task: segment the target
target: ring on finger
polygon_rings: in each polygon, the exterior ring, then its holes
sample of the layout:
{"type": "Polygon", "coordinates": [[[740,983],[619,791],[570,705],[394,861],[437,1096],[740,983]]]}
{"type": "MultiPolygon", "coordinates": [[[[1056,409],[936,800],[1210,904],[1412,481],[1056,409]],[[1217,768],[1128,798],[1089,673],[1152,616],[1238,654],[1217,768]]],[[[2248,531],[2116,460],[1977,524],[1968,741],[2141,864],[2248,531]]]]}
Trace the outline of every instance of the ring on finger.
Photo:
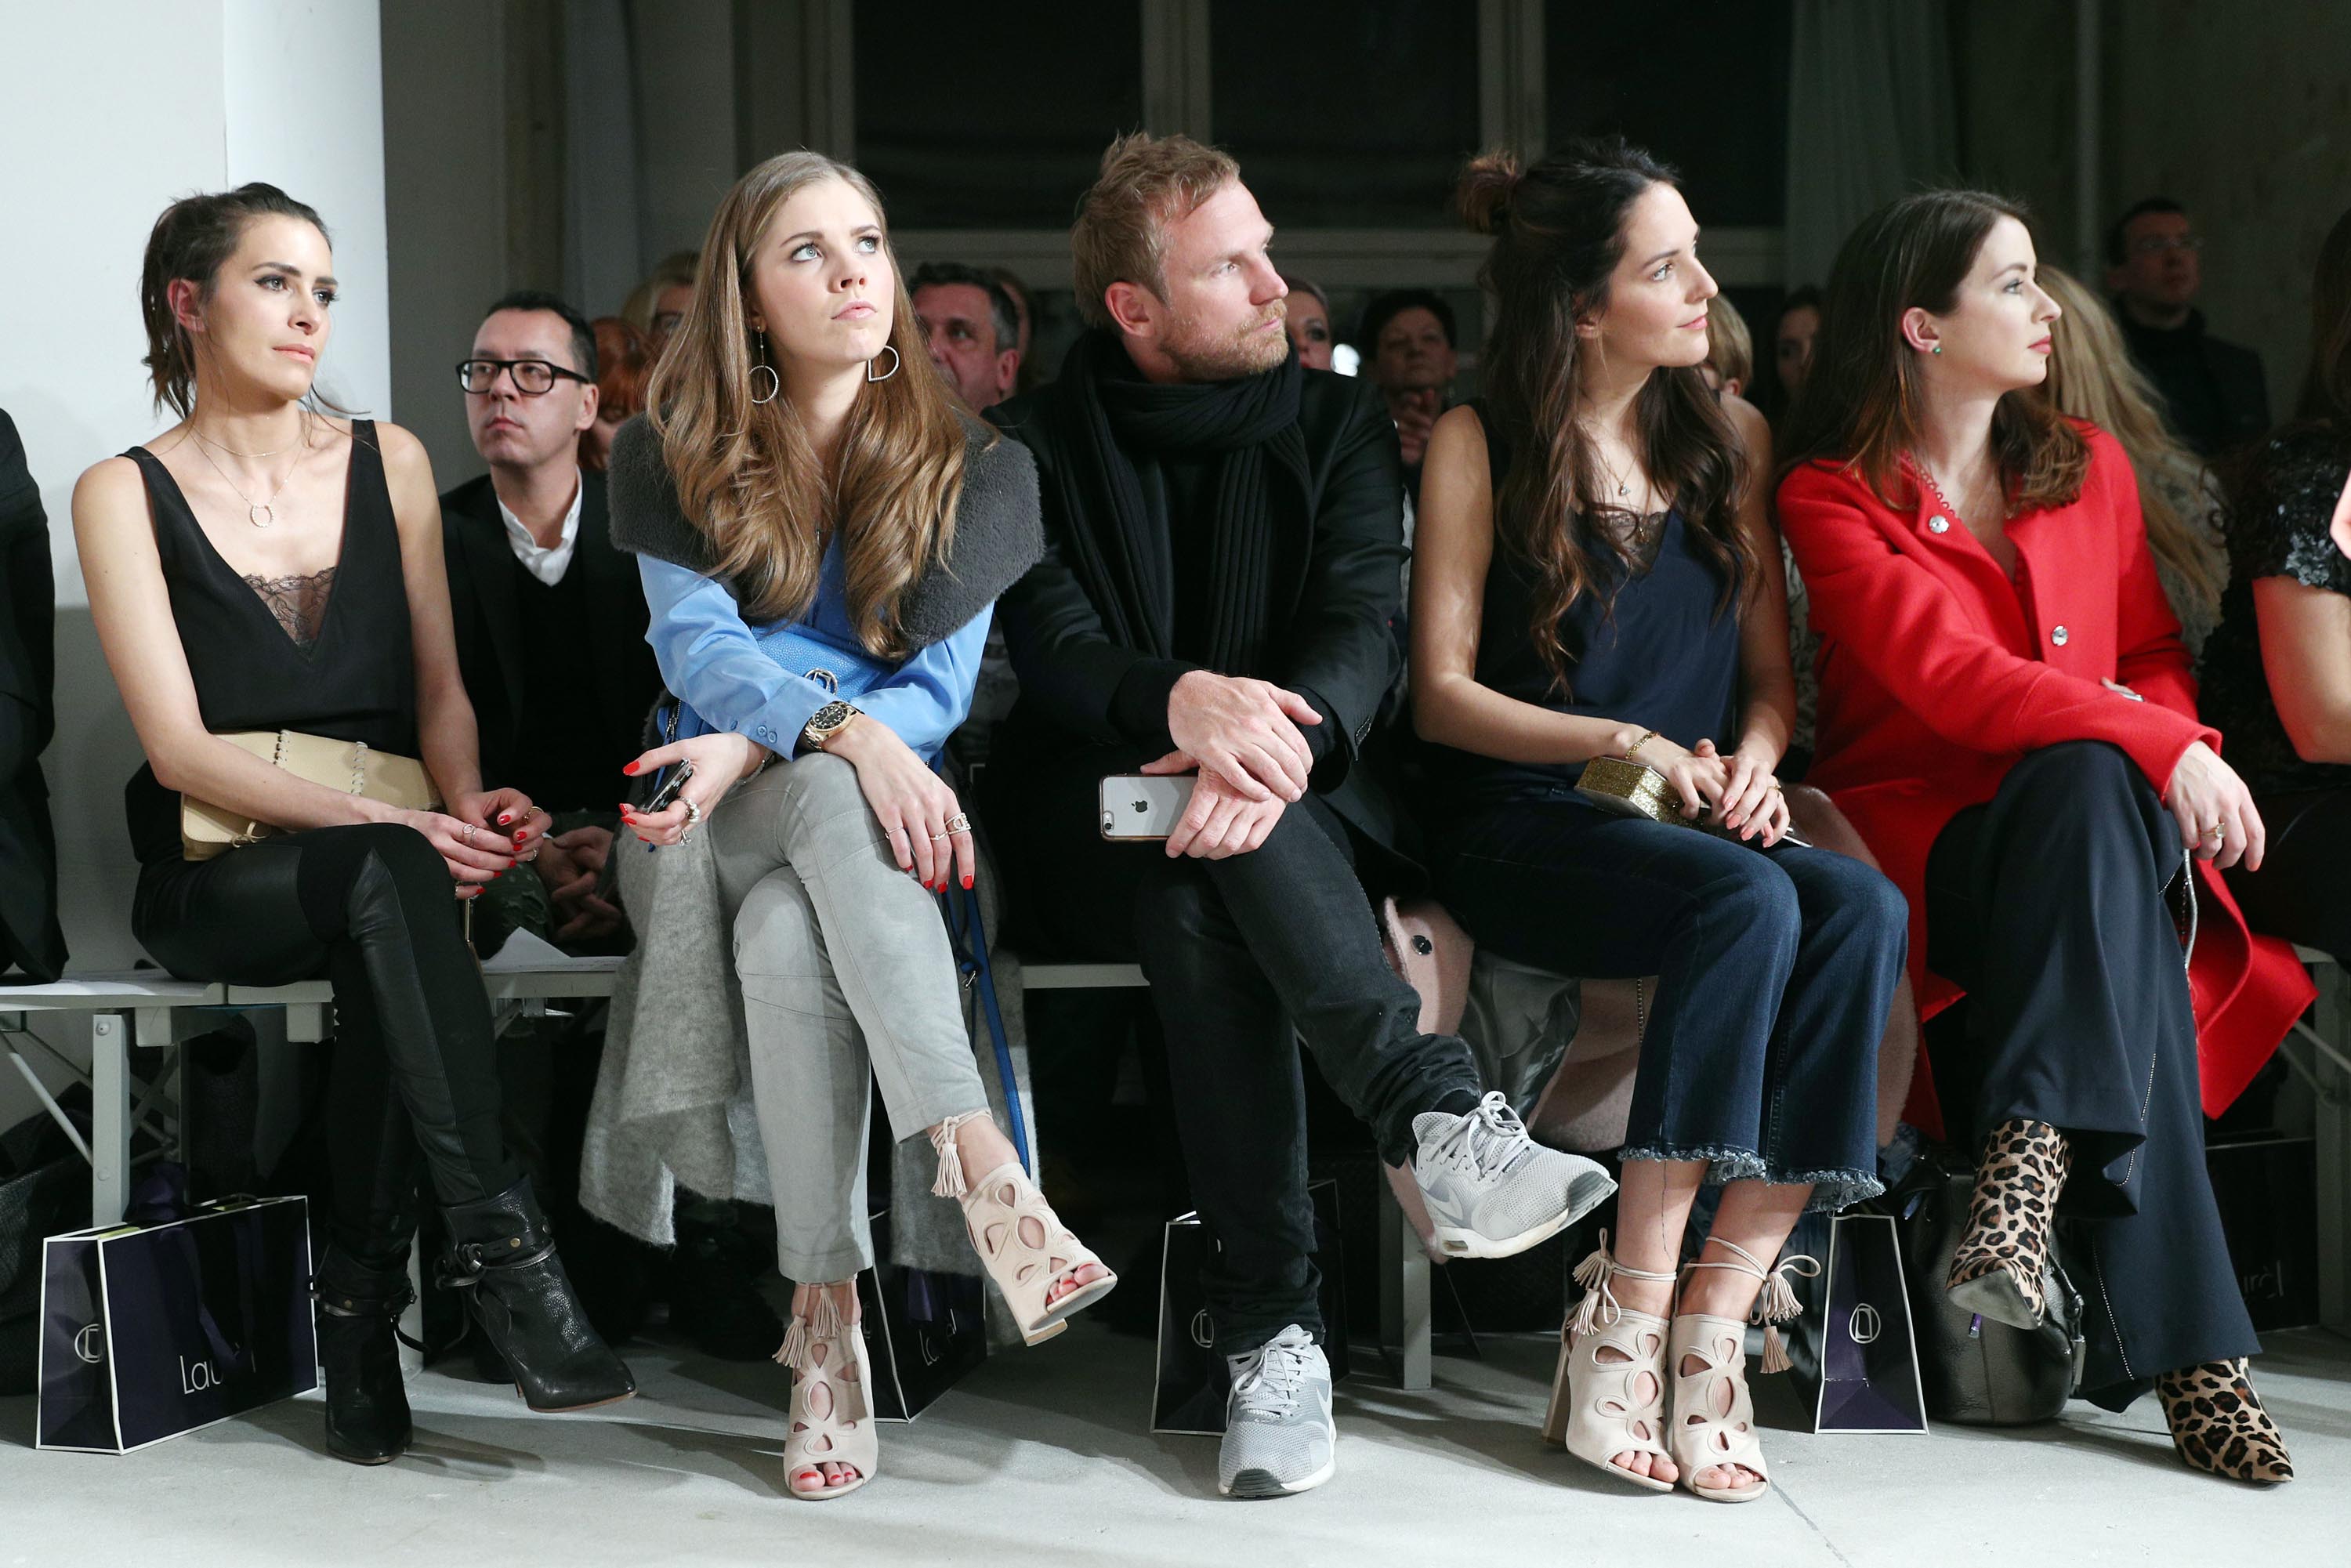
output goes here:
{"type": "Polygon", "coordinates": [[[948,840],[952,837],[951,831],[944,831],[935,832],[929,835],[932,841],[941,841],[948,840]]]}
{"type": "Polygon", "coordinates": [[[959,811],[947,819],[944,825],[946,835],[971,831],[971,822],[967,814],[959,811]]]}
{"type": "Polygon", "coordinates": [[[461,839],[464,844],[469,848],[474,847],[476,830],[475,824],[466,823],[462,827],[461,839]]]}

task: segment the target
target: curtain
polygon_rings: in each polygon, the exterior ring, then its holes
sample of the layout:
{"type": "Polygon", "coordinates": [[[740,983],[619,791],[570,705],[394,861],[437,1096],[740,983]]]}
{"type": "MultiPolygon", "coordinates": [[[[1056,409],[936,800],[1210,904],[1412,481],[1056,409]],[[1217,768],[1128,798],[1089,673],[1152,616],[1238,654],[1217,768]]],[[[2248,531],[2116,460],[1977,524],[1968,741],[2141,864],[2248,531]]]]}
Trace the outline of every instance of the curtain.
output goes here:
{"type": "Polygon", "coordinates": [[[1823,283],[1837,248],[1860,218],[1898,194],[1957,176],[1958,155],[1949,25],[1945,0],[1794,0],[1791,72],[1785,243],[1788,286],[1823,283]]]}

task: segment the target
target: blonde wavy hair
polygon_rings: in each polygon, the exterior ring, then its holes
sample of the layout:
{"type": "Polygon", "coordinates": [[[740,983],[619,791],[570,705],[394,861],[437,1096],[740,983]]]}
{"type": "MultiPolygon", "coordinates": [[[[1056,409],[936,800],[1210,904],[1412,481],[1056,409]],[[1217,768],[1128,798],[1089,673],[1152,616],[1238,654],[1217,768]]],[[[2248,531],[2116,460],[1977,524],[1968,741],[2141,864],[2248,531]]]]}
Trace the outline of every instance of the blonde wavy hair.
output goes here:
{"type": "Polygon", "coordinates": [[[2053,328],[2053,350],[2045,390],[2053,405],[2069,416],[2087,420],[2116,438],[2136,470],[2149,546],[2154,554],[2201,603],[2208,622],[2216,619],[2228,574],[2226,556],[2209,528],[2199,528],[2182,506],[2210,512],[2218,503],[2218,486],[2203,460],[2184,445],[2165,423],[2158,392],[2132,359],[2113,312],[2098,296],[2065,271],[2044,262],[2037,268],[2037,281],[2057,302],[2063,313],[2053,328]]]}
{"type": "Polygon", "coordinates": [[[649,421],[658,436],[684,514],[708,538],[748,621],[758,623],[804,617],[814,602],[826,539],[840,533],[849,614],[862,645],[877,657],[897,659],[910,652],[899,618],[900,601],[926,569],[947,559],[965,476],[967,437],[944,379],[928,371],[925,347],[884,222],[882,253],[889,262],[893,310],[889,343],[901,371],[861,388],[830,466],[820,461],[803,420],[786,396],[754,402],[755,335],[748,323],[753,257],[777,212],[796,192],[828,178],[845,182],[882,216],[883,204],[871,181],[851,165],[800,149],[771,158],[742,175],[715,213],[700,253],[693,304],[658,362],[646,391],[649,421]]]}

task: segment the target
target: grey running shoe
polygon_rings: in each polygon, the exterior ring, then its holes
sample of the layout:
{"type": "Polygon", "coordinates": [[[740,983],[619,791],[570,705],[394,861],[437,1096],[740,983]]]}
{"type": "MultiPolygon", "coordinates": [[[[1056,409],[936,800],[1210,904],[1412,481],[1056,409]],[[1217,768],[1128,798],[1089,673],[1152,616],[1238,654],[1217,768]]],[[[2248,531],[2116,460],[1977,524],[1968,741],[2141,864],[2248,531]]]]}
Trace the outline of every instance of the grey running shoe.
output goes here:
{"type": "Polygon", "coordinates": [[[1228,1357],[1231,1378],[1226,1429],[1219,1456],[1219,1493],[1238,1499],[1272,1498],[1311,1490],[1329,1479],[1335,1471],[1335,1431],[1330,1368],[1322,1349],[1303,1328],[1292,1323],[1251,1354],[1228,1357]]]}
{"type": "Polygon", "coordinates": [[[1415,1117],[1413,1126],[1418,1144],[1412,1169],[1432,1218],[1438,1245],[1447,1255],[1471,1258],[1506,1258],[1533,1247],[1594,1209],[1614,1191],[1616,1184],[1597,1163],[1584,1157],[1536,1145],[1500,1092],[1486,1093],[1477,1110],[1463,1116],[1432,1111],[1415,1117]]]}

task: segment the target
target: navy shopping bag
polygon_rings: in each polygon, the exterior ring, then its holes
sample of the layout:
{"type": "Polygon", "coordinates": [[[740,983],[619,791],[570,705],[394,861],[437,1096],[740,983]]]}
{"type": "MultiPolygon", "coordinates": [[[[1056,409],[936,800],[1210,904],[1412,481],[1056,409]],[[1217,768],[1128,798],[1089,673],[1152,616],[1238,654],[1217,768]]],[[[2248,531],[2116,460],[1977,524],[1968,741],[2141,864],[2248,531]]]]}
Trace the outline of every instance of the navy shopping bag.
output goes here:
{"type": "Polygon", "coordinates": [[[983,1287],[977,1276],[928,1271],[891,1262],[887,1210],[870,1217],[878,1263],[857,1276],[867,1351],[875,1374],[875,1386],[870,1391],[877,1421],[910,1421],[987,1357],[987,1343],[983,1287]]]}
{"type": "Polygon", "coordinates": [[[47,1239],[44,1245],[37,1448],[125,1453],[314,1388],[318,1383],[307,1203],[298,1197],[225,1200],[162,1225],[98,1228],[47,1239]]]}

